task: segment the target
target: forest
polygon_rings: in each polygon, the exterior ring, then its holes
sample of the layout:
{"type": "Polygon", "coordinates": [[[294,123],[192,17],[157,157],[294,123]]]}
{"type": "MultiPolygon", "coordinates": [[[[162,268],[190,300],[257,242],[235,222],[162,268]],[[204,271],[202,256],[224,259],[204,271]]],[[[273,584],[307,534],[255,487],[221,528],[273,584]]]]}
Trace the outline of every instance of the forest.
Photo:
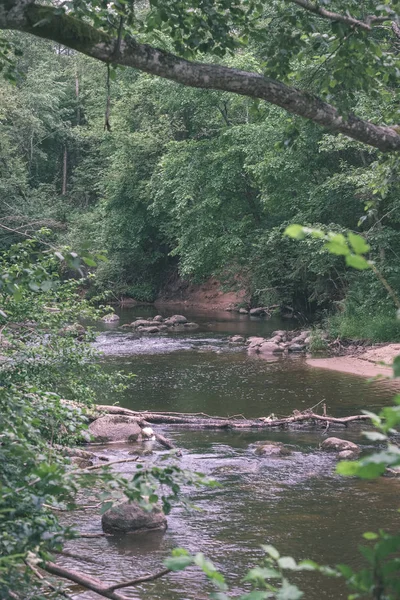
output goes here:
{"type": "Polygon", "coordinates": [[[197,568],[205,579],[194,584],[193,598],[307,600],[347,598],[398,600],[400,539],[394,526],[399,458],[398,433],[400,395],[393,398],[400,367],[396,342],[400,342],[400,114],[399,101],[400,3],[347,0],[70,0],[64,1],[0,0],[0,597],[8,600],[144,598],[148,581],[153,598],[186,598],[197,568]],[[336,537],[351,523],[348,544],[353,550],[341,557],[343,539],[318,545],[298,524],[310,517],[301,495],[335,512],[329,489],[349,508],[336,537]],[[137,543],[110,541],[119,525],[105,524],[124,498],[145,528],[171,531],[166,542],[137,543]],[[369,347],[379,352],[363,376],[394,377],[367,385],[356,370],[319,371],[317,360],[336,353],[345,361],[369,347]],[[172,304],[212,281],[223,294],[242,294],[228,312],[172,304]],[[252,537],[254,520],[276,502],[274,491],[289,485],[285,509],[277,512],[275,530],[263,519],[252,537]],[[224,515],[232,509],[227,496],[235,476],[233,500],[244,509],[231,514],[211,542],[213,502],[224,515]],[[108,438],[95,433],[103,418],[110,430],[121,421],[131,430],[108,438]],[[277,529],[291,526],[284,514],[298,515],[291,544],[277,529]],[[364,535],[363,564],[354,558],[360,535],[364,535]],[[235,518],[242,524],[245,537],[231,538],[235,518]],[[110,551],[111,571],[95,562],[110,551]],[[207,517],[187,517],[198,502],[207,517]],[[133,572],[124,562],[132,551],[133,572]]]}

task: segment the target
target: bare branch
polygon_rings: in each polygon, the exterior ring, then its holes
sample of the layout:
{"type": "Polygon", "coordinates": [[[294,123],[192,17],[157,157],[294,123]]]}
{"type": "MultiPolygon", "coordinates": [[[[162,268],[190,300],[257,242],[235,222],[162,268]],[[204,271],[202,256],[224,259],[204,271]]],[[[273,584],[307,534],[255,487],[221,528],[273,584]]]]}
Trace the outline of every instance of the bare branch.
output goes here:
{"type": "Polygon", "coordinates": [[[111,592],[117,589],[121,589],[121,588],[134,586],[140,583],[151,581],[158,579],[170,573],[170,569],[165,569],[154,574],[147,575],[138,577],[137,578],[116,584],[113,585],[108,588],[111,592]]]}
{"type": "Polygon", "coordinates": [[[168,568],[156,573],[142,576],[123,582],[116,583],[108,586],[98,579],[89,575],[85,575],[78,571],[62,567],[52,562],[47,561],[41,565],[42,569],[54,575],[58,576],[78,584],[87,589],[93,591],[102,596],[111,600],[128,600],[127,596],[120,594],[116,590],[137,585],[144,582],[153,581],[162,577],[171,572],[168,568]]]}
{"type": "MultiPolygon", "coordinates": [[[[284,84],[255,72],[248,72],[215,64],[205,64],[188,61],[166,51],[141,43],[128,36],[121,40],[118,56],[115,58],[115,50],[118,45],[118,40],[84,22],[62,12],[57,8],[49,6],[30,4],[25,0],[13,3],[9,0],[0,0],[0,29],[17,30],[57,42],[106,63],[114,62],[118,64],[135,68],[150,74],[159,76],[187,86],[197,88],[221,90],[267,101],[301,117],[308,119],[329,130],[344,135],[385,152],[400,151],[400,136],[394,128],[369,122],[358,118],[354,114],[344,118],[336,108],[310,93],[284,84]]],[[[341,21],[360,23],[364,29],[368,29],[369,25],[351,17],[343,16],[341,21]]],[[[309,7],[308,0],[295,0],[302,3],[309,7]]]]}
{"type": "Polygon", "coordinates": [[[128,600],[128,597],[112,590],[110,590],[108,586],[98,579],[89,575],[85,575],[75,570],[62,567],[50,561],[41,564],[41,568],[51,574],[68,580],[77,584],[102,596],[111,600],[128,600]]]}
{"type": "MultiPolygon", "coordinates": [[[[302,8],[319,16],[333,21],[338,21],[344,23],[348,25],[357,27],[367,31],[371,30],[370,22],[372,21],[373,17],[367,17],[366,21],[362,21],[353,17],[349,15],[345,15],[329,11],[307,0],[289,0],[302,8]]],[[[388,21],[388,18],[384,19],[388,21]]]]}

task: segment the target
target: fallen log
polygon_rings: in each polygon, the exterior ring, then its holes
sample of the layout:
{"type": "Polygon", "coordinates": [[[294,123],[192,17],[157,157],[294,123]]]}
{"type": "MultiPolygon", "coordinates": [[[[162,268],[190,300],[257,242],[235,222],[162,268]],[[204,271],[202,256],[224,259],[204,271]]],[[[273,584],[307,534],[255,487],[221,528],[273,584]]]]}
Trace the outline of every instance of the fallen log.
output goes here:
{"type": "Polygon", "coordinates": [[[314,424],[320,422],[326,424],[333,424],[347,426],[349,423],[357,421],[367,421],[371,418],[367,415],[354,415],[341,418],[318,414],[309,409],[301,412],[296,410],[290,416],[279,418],[272,416],[252,419],[229,417],[201,416],[186,414],[153,413],[145,411],[135,411],[121,407],[102,405],[98,405],[98,410],[102,412],[109,412],[112,414],[125,414],[138,418],[139,423],[184,426],[188,428],[205,429],[261,429],[279,427],[283,428],[295,424],[309,423],[314,424]]]}

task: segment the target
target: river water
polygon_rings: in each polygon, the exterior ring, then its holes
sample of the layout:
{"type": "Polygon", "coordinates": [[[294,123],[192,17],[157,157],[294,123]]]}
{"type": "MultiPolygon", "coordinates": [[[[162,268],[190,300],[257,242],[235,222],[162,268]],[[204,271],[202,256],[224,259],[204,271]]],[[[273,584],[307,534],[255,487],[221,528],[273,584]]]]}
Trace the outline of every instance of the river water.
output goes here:
{"type": "MultiPolygon", "coordinates": [[[[323,429],[259,432],[195,431],[170,426],[158,429],[183,450],[182,467],[205,473],[220,482],[221,488],[187,490],[198,510],[188,512],[177,505],[170,514],[168,532],[73,541],[67,547],[73,552],[91,557],[96,561],[79,564],[81,570],[111,583],[159,570],[173,547],[181,547],[206,554],[225,574],[234,591],[242,590],[241,578],[261,557],[260,544],[273,544],[284,554],[298,559],[311,558],[322,564],[334,565],[343,562],[359,568],[363,563],[357,548],[365,531],[398,528],[399,481],[385,478],[370,482],[341,478],[334,473],[335,457],[318,449],[325,436],[323,429]],[[253,443],[267,439],[280,441],[292,447],[292,456],[277,459],[255,457],[253,443]]],[[[294,327],[291,323],[227,313],[184,311],[187,317],[201,325],[195,333],[139,338],[118,329],[118,324],[157,314],[151,307],[121,310],[121,323],[104,327],[96,342],[106,369],[119,369],[137,374],[132,384],[120,398],[108,398],[109,404],[119,401],[122,406],[139,410],[198,412],[223,416],[242,415],[249,417],[290,414],[294,408],[302,410],[324,402],[330,415],[341,416],[358,413],[363,408],[375,410],[389,403],[395,391],[385,381],[369,383],[364,378],[307,367],[302,357],[281,358],[271,361],[247,356],[244,346],[234,346],[226,339],[233,334],[268,336],[273,330],[294,327]]],[[[125,589],[128,598],[175,599],[206,598],[209,588],[198,572],[189,569],[141,587],[125,589]]],[[[337,600],[348,596],[339,580],[308,574],[297,580],[307,600],[337,600]]],[[[80,531],[101,532],[100,519],[96,514],[80,513],[76,522],[80,531]]],[[[370,450],[358,424],[346,429],[328,433],[360,443],[365,451],[370,450]]],[[[122,445],[102,449],[113,459],[128,457],[132,446],[122,445]]],[[[94,594],[74,588],[73,595],[80,600],[96,598],[94,594]]],[[[149,460],[158,461],[164,451],[154,444],[155,452],[149,460]]],[[[135,472],[136,464],[120,465],[123,473],[135,472]]],[[[77,562],[63,558],[63,564],[77,568],[77,562]]],[[[172,311],[166,310],[161,313],[167,317],[172,311]]]]}

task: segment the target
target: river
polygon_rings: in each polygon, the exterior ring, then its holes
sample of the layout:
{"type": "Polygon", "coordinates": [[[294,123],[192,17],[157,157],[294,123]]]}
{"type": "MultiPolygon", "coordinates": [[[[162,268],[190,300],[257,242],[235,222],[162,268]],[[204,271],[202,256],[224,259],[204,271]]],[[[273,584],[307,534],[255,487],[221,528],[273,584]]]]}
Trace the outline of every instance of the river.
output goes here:
{"type": "MultiPolygon", "coordinates": [[[[203,552],[221,569],[236,592],[244,588],[240,580],[261,556],[260,544],[273,544],[284,555],[291,555],[298,559],[311,558],[322,564],[346,563],[359,568],[363,563],[357,548],[365,531],[397,528],[400,481],[384,478],[372,482],[341,478],[335,474],[335,456],[319,451],[319,443],[326,437],[323,430],[254,432],[197,431],[168,427],[159,429],[183,449],[182,466],[211,476],[220,482],[221,488],[188,490],[191,499],[200,510],[188,512],[178,505],[171,513],[167,532],[117,538],[81,539],[68,544],[68,550],[91,557],[97,562],[81,563],[80,569],[105,581],[114,582],[159,570],[173,547],[183,547],[192,552],[203,552]],[[254,455],[252,444],[265,439],[280,440],[291,447],[293,454],[283,458],[261,458],[254,455]]],[[[294,327],[292,323],[257,318],[225,312],[183,311],[186,316],[201,325],[195,333],[139,338],[118,329],[119,325],[139,317],[155,316],[156,312],[151,306],[121,310],[121,323],[104,327],[96,342],[106,369],[121,369],[137,376],[121,398],[108,398],[109,404],[119,401],[122,406],[138,410],[197,412],[223,416],[242,415],[249,417],[284,415],[325,402],[329,415],[340,416],[358,413],[363,408],[375,410],[389,403],[395,391],[385,381],[370,383],[356,376],[308,367],[302,357],[280,358],[271,362],[247,355],[244,347],[228,344],[228,337],[233,334],[266,336],[276,329],[294,327]]],[[[208,587],[199,572],[188,570],[124,592],[128,597],[176,600],[207,597],[208,587]]],[[[298,579],[307,600],[337,600],[348,597],[344,586],[336,579],[308,574],[298,579]]],[[[77,522],[80,531],[101,532],[100,519],[94,514],[80,513],[77,522]]],[[[331,434],[360,443],[366,451],[370,449],[358,425],[331,434]]],[[[104,449],[112,459],[128,456],[132,448],[123,445],[104,449]]],[[[98,596],[75,588],[72,593],[77,600],[89,600],[98,596]]],[[[135,463],[121,466],[124,473],[135,472],[135,463]]],[[[149,460],[157,460],[164,451],[154,445],[155,454],[149,460]]],[[[77,562],[63,558],[63,564],[77,568],[77,562]]],[[[174,313],[170,310],[163,310],[164,317],[174,313]]]]}

